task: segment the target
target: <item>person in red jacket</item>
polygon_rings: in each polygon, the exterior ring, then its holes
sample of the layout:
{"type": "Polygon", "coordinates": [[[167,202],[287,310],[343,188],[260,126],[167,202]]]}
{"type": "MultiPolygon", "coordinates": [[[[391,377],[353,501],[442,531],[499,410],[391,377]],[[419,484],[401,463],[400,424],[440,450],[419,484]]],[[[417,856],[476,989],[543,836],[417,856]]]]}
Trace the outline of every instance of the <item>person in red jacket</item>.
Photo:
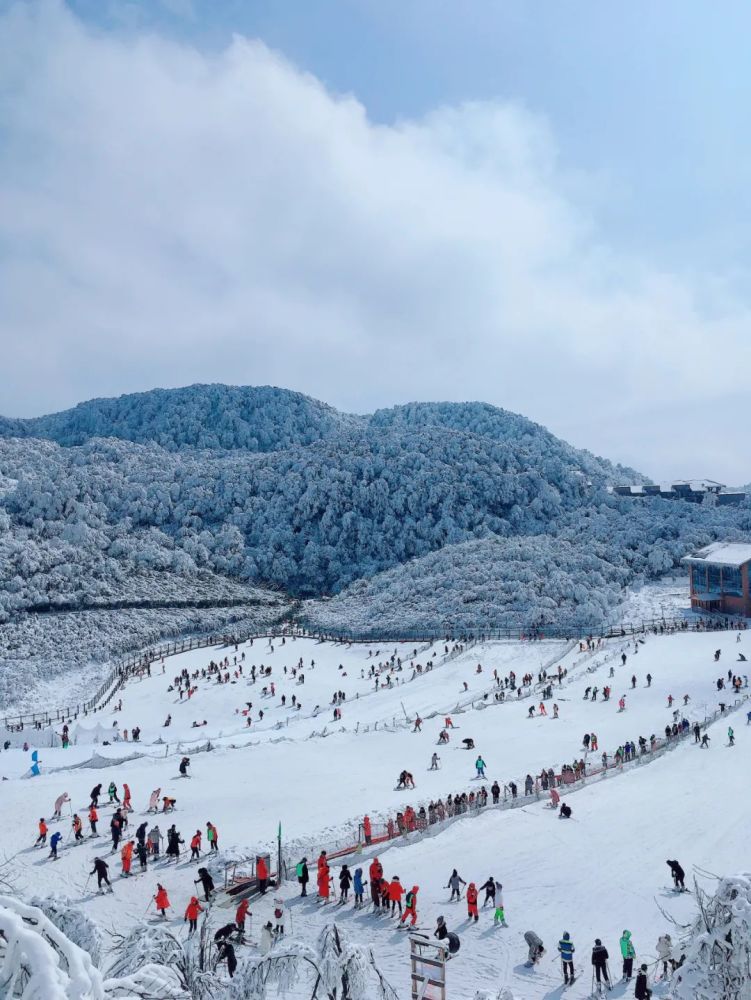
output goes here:
{"type": "Polygon", "coordinates": [[[121,851],[122,873],[123,876],[128,876],[131,872],[132,859],[134,848],[134,841],[130,839],[123,847],[121,851]]]}
{"type": "Polygon", "coordinates": [[[379,887],[380,881],[383,875],[383,869],[379,861],[378,857],[375,856],[369,867],[369,872],[371,891],[371,898],[375,909],[378,910],[380,907],[380,900],[379,887]]]}
{"type": "Polygon", "coordinates": [[[191,853],[191,860],[199,860],[202,840],[202,834],[200,830],[197,830],[191,839],[190,843],[191,853]]]}
{"type": "Polygon", "coordinates": [[[235,922],[239,932],[241,942],[244,937],[245,925],[245,921],[249,911],[249,900],[244,898],[240,903],[237,909],[235,922]]]}
{"type": "Polygon", "coordinates": [[[132,811],[131,798],[131,792],[128,784],[123,782],[123,802],[122,806],[123,810],[127,812],[132,811]]]}
{"type": "Polygon", "coordinates": [[[404,893],[404,888],[400,882],[399,877],[395,876],[390,883],[389,888],[389,899],[391,903],[391,912],[392,916],[395,914],[397,906],[401,917],[402,913],[402,897],[404,893]]]}
{"type": "Polygon", "coordinates": [[[154,898],[156,909],[160,912],[162,917],[166,918],[166,910],[171,906],[166,889],[161,884],[157,883],[157,892],[154,898]]]}
{"type": "Polygon", "coordinates": [[[419,890],[419,886],[413,886],[411,890],[407,893],[405,901],[405,909],[401,918],[401,923],[405,923],[408,918],[411,918],[412,926],[415,926],[417,921],[417,913],[416,909],[417,901],[417,895],[419,890]]]}
{"type": "Polygon", "coordinates": [[[365,844],[368,845],[372,842],[372,828],[371,821],[368,815],[365,815],[363,821],[363,832],[364,836],[365,844]]]}
{"type": "Polygon", "coordinates": [[[39,834],[34,846],[46,845],[48,828],[44,818],[40,818],[38,826],[39,834]]]}
{"type": "Polygon", "coordinates": [[[466,892],[466,896],[468,911],[468,918],[476,922],[479,920],[478,907],[478,894],[476,886],[474,882],[471,882],[468,887],[466,892]]]}
{"type": "Polygon", "coordinates": [[[330,873],[328,865],[325,860],[322,865],[319,858],[319,862],[317,878],[318,892],[319,897],[325,900],[329,900],[330,888],[330,873]]]}
{"type": "Polygon", "coordinates": [[[198,916],[203,910],[197,897],[192,896],[185,912],[184,920],[189,922],[189,935],[192,935],[196,931],[198,916]]]}
{"type": "Polygon", "coordinates": [[[268,868],[265,858],[259,856],[257,859],[256,871],[258,882],[259,891],[262,896],[266,893],[269,875],[268,868]]]}

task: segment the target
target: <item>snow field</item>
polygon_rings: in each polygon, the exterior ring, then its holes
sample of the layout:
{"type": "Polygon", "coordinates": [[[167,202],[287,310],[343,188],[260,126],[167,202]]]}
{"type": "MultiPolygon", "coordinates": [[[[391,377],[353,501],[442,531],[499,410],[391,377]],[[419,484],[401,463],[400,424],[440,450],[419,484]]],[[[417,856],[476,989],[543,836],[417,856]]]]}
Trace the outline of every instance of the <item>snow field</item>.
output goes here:
{"type": "MultiPolygon", "coordinates": [[[[64,891],[107,929],[140,923],[158,880],[167,886],[178,919],[193,891],[194,866],[160,866],[128,880],[113,879],[117,898],[95,896],[84,884],[94,856],[109,852],[109,808],[100,809],[101,838],[73,848],[69,839],[56,863],[32,847],[39,816],[50,817],[55,797],[66,790],[85,824],[90,789],[98,782],[130,783],[135,809],[128,832],[132,837],[153,787],[178,798],[177,812],[157,818],[162,832],[174,821],[186,841],[209,820],[218,826],[222,856],[247,856],[272,843],[280,820],[287,849],[305,851],[314,868],[314,847],[353,834],[365,811],[373,817],[475,787],[474,760],[480,752],[488,766],[486,787],[582,756],[581,735],[594,730],[610,755],[622,741],[661,732],[672,719],[666,696],[690,695],[687,718],[702,718],[718,704],[715,680],[734,668],[738,651],[748,651],[751,640],[728,632],[649,637],[634,655],[632,643],[612,642],[606,650],[584,656],[560,643],[487,643],[446,659],[443,643],[433,649],[434,670],[376,693],[372,681],[359,676],[373,662],[376,645],[348,647],[299,639],[245,647],[245,679],[225,686],[199,681],[197,695],[181,704],[166,688],[184,664],[192,671],[234,650],[195,650],[152,667],[152,677],[128,683],[122,692],[122,711],[97,715],[100,722],[142,726],[142,745],[81,746],[43,751],[44,767],[66,769],[23,781],[29,755],[17,749],[0,754],[6,821],[0,833],[0,854],[13,855],[20,887],[36,895],[64,891]],[[528,719],[529,698],[455,713],[457,702],[480,698],[492,683],[492,670],[535,673],[558,656],[570,675],[553,693],[562,716],[528,719]],[[179,740],[211,738],[217,750],[192,755],[191,780],[178,778],[179,740]],[[614,697],[607,703],[583,700],[585,686],[612,684],[614,697]],[[447,747],[434,746],[446,712],[458,727],[447,747]],[[113,758],[111,767],[67,769],[94,753],[113,758]],[[340,688],[347,693],[341,723],[332,722],[331,695],[340,688]],[[413,771],[418,789],[406,792],[393,789],[400,769],[413,771]],[[273,666],[271,678],[246,683],[253,662],[273,666]],[[281,694],[303,698],[302,713],[280,708],[281,694]],[[304,657],[305,685],[282,674],[304,657]],[[247,731],[236,711],[252,700],[254,725],[247,731]],[[404,713],[424,717],[423,732],[412,733],[404,713]],[[477,752],[459,750],[459,739],[472,735],[477,752]],[[260,698],[260,688],[275,680],[276,698],[260,698]],[[427,771],[434,749],[443,760],[440,771],[427,771]],[[118,765],[116,761],[135,750],[149,756],[118,765]],[[616,699],[627,694],[627,711],[618,713],[616,699]],[[402,717],[396,730],[383,730],[382,723],[402,717]],[[208,726],[192,730],[192,719],[207,719],[208,726]],[[169,711],[174,721],[166,731],[161,724],[169,711]],[[255,713],[262,704],[266,714],[262,724],[255,713]],[[719,665],[711,654],[722,648],[719,665]]],[[[420,924],[433,929],[438,912],[462,933],[463,949],[449,968],[451,998],[473,997],[475,989],[509,985],[520,999],[559,995],[555,945],[564,928],[573,934],[580,966],[595,936],[601,936],[614,956],[623,926],[633,930],[640,957],[666,927],[652,896],[684,916],[690,911],[691,897],[659,896],[669,882],[666,857],[725,874],[742,866],[741,838],[749,813],[737,792],[744,784],[748,747],[744,716],[730,715],[739,746],[726,750],[725,724],[712,726],[710,752],[685,744],[663,759],[572,794],[573,821],[562,821],[539,801],[512,811],[458,819],[443,831],[383,853],[385,875],[420,885],[420,924]],[[482,882],[491,874],[503,882],[509,930],[492,930],[490,914],[463,933],[464,904],[449,906],[443,887],[454,866],[465,879],[482,882]],[[542,965],[531,974],[518,968],[525,956],[521,934],[536,929],[549,949],[542,965]]],[[[317,906],[313,899],[291,905],[295,933],[313,936],[332,914],[370,942],[393,984],[407,995],[406,936],[367,911],[317,906]]],[[[255,939],[272,903],[264,899],[254,906],[255,939]]],[[[399,678],[410,678],[409,658],[414,642],[397,646],[406,663],[399,678]]],[[[573,998],[587,995],[587,976],[566,994],[573,998]]],[[[420,647],[415,662],[426,663],[432,651],[420,647]]],[[[119,874],[119,856],[112,856],[111,875],[119,874]]],[[[220,909],[218,919],[226,921],[232,912],[220,909]]],[[[376,663],[395,649],[386,645],[376,663]]]]}

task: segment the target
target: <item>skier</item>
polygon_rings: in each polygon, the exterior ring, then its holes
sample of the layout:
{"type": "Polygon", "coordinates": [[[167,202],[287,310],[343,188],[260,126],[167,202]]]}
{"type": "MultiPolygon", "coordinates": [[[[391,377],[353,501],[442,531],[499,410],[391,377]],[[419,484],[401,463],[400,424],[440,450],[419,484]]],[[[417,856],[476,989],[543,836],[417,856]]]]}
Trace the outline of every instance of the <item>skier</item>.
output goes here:
{"type": "Polygon", "coordinates": [[[450,901],[459,900],[461,896],[461,890],[460,885],[464,885],[468,884],[458,875],[457,869],[454,869],[446,887],[451,889],[451,894],[450,901]]]}
{"type": "Polygon", "coordinates": [[[524,935],[524,939],[528,946],[528,959],[526,963],[526,967],[533,967],[541,958],[545,951],[542,941],[536,933],[528,930],[524,935]]]}
{"type": "Polygon", "coordinates": [[[352,882],[352,876],[347,865],[344,863],[339,875],[339,881],[340,891],[339,902],[343,904],[348,900],[349,889],[350,889],[352,882]]]}
{"type": "Polygon", "coordinates": [[[102,792],[102,783],[95,785],[90,794],[91,804],[94,808],[98,808],[98,799],[102,792]]]}
{"type": "Polygon", "coordinates": [[[485,891],[485,897],[483,901],[483,908],[490,902],[494,903],[495,899],[496,883],[492,875],[487,881],[480,886],[478,891],[485,891]]]}
{"type": "Polygon", "coordinates": [[[190,760],[187,756],[183,756],[180,763],[179,768],[179,772],[181,777],[189,777],[188,773],[188,769],[190,765],[190,760]]]}
{"type": "Polygon", "coordinates": [[[122,832],[120,819],[118,813],[116,812],[111,819],[110,826],[112,842],[112,851],[113,855],[117,851],[122,832]]]}
{"type": "Polygon", "coordinates": [[[648,673],[646,676],[647,683],[647,687],[651,687],[652,677],[651,673],[648,673]]]}
{"type": "Polygon", "coordinates": [[[633,961],[635,957],[635,950],[631,938],[631,932],[625,929],[620,939],[620,948],[623,961],[623,981],[628,982],[632,978],[633,970],[633,961]]]}
{"type": "Polygon", "coordinates": [[[656,949],[658,958],[658,962],[662,962],[663,968],[663,978],[667,978],[673,947],[672,939],[670,934],[666,933],[658,938],[656,949]]]}
{"type": "Polygon", "coordinates": [[[50,853],[48,858],[58,860],[58,855],[57,851],[59,843],[63,839],[62,834],[57,830],[52,836],[50,840],[50,853]]]}
{"type": "Polygon", "coordinates": [[[439,766],[439,760],[438,753],[434,752],[431,758],[431,763],[430,770],[437,770],[439,766]]]}
{"type": "Polygon", "coordinates": [[[318,860],[317,879],[318,893],[318,897],[324,901],[328,901],[330,892],[330,871],[324,851],[318,860]]]}
{"type": "Polygon", "coordinates": [[[565,803],[562,803],[560,809],[559,814],[559,818],[571,818],[572,812],[571,808],[565,803]]]}
{"type": "Polygon", "coordinates": [[[728,727],[728,734],[729,746],[734,746],[734,731],[732,727],[728,727]]]}
{"type": "Polygon", "coordinates": [[[679,862],[676,860],[667,860],[666,862],[670,868],[674,883],[675,888],[685,892],[685,885],[684,883],[685,873],[679,862]]]}
{"type": "Polygon", "coordinates": [[[485,769],[486,765],[482,757],[478,756],[475,764],[476,770],[476,776],[484,778],[485,776],[485,769]]]}
{"type": "Polygon", "coordinates": [[[58,820],[61,818],[62,808],[65,803],[70,802],[69,793],[65,792],[55,800],[53,817],[51,818],[58,820]]]}
{"type": "Polygon", "coordinates": [[[166,919],[166,910],[171,906],[166,889],[161,884],[157,883],[157,891],[154,897],[155,905],[156,908],[164,919],[166,919]]]}
{"type": "Polygon", "coordinates": [[[101,858],[96,858],[93,863],[94,866],[89,875],[97,874],[98,891],[102,892],[102,883],[104,882],[112,893],[113,891],[108,875],[108,864],[101,858]]]}
{"type": "Polygon", "coordinates": [[[160,854],[160,843],[162,839],[162,836],[158,825],[155,825],[149,832],[147,838],[150,852],[154,858],[158,859],[160,854]]]}
{"type": "Polygon", "coordinates": [[[128,784],[124,782],[123,785],[123,800],[122,807],[125,812],[129,812],[133,811],[131,803],[131,792],[128,784]]]}
{"type": "Polygon", "coordinates": [[[91,804],[88,811],[88,818],[90,826],[90,836],[93,838],[98,837],[97,829],[98,815],[96,807],[92,804],[91,804]]]}
{"type": "Polygon", "coordinates": [[[371,898],[375,910],[378,911],[380,908],[380,902],[379,887],[380,881],[383,876],[383,869],[377,856],[375,856],[369,867],[369,872],[371,891],[371,898]]]}
{"type": "Polygon", "coordinates": [[[296,865],[296,873],[298,882],[301,886],[301,897],[307,896],[307,885],[309,881],[309,874],[306,856],[296,865]]]}
{"type": "Polygon", "coordinates": [[[120,800],[117,793],[117,786],[112,780],[108,787],[109,800],[109,804],[112,804],[115,800],[120,806],[120,800]]]}
{"type": "Polygon", "coordinates": [[[127,878],[131,873],[132,858],[134,847],[134,840],[130,840],[122,847],[121,854],[122,876],[127,878]]]}
{"type": "Polygon", "coordinates": [[[562,963],[564,979],[564,985],[574,984],[575,974],[573,957],[575,948],[568,932],[564,932],[558,946],[558,950],[560,954],[562,963]]]}
{"type": "Polygon", "coordinates": [[[505,913],[504,902],[501,883],[496,882],[495,904],[494,919],[494,926],[499,926],[506,927],[508,926],[505,920],[505,913]]]}
{"type": "Polygon", "coordinates": [[[197,897],[192,896],[185,912],[184,921],[189,921],[189,936],[196,932],[198,916],[203,910],[197,897]]]}
{"type": "Polygon", "coordinates": [[[471,882],[467,888],[466,896],[468,911],[468,920],[478,922],[479,918],[478,909],[478,892],[475,883],[471,882]]]}
{"type": "Polygon", "coordinates": [[[200,856],[200,851],[202,838],[202,834],[200,830],[197,829],[190,842],[191,854],[190,860],[199,860],[200,856]]]}
{"type": "Polygon", "coordinates": [[[398,906],[400,917],[402,914],[402,897],[405,891],[400,881],[398,876],[394,876],[392,880],[389,884],[388,898],[391,905],[391,916],[395,915],[397,906],[398,906]]]}
{"type": "Polygon", "coordinates": [[[597,937],[592,952],[591,960],[598,989],[603,979],[608,989],[612,988],[609,975],[608,966],[609,955],[607,950],[602,944],[601,940],[597,937]]]}
{"type": "Polygon", "coordinates": [[[45,846],[47,841],[48,827],[43,817],[39,819],[38,828],[39,833],[34,846],[45,846]]]}
{"type": "Polygon", "coordinates": [[[636,1000],[649,1000],[652,996],[652,990],[647,986],[648,978],[647,976],[648,970],[647,964],[642,964],[636,978],[634,996],[636,1000]]]}
{"type": "Polygon", "coordinates": [[[709,737],[708,733],[703,733],[701,741],[700,748],[709,748],[710,737],[709,737]]]}
{"type": "Polygon", "coordinates": [[[244,940],[246,918],[249,913],[249,908],[250,904],[248,899],[243,899],[237,908],[235,922],[237,926],[239,937],[241,944],[244,940]]]}
{"type": "Polygon", "coordinates": [[[222,961],[226,961],[229,975],[232,980],[237,967],[237,961],[233,945],[225,940],[218,942],[217,960],[217,964],[222,961]]]}
{"type": "Polygon", "coordinates": [[[180,844],[185,843],[176,829],[175,823],[171,825],[167,832],[167,842],[166,857],[174,857],[176,864],[180,856],[180,844]]]}
{"type": "Polygon", "coordinates": [[[205,900],[208,903],[215,888],[215,885],[213,879],[208,870],[204,867],[197,869],[198,879],[194,880],[194,884],[200,883],[203,889],[205,900]]]}
{"type": "Polygon", "coordinates": [[[362,868],[355,869],[353,885],[354,891],[354,904],[356,909],[360,909],[363,905],[364,885],[362,868]]]}
{"type": "Polygon", "coordinates": [[[84,841],[82,830],[82,822],[78,814],[74,814],[71,825],[74,833],[74,839],[76,843],[84,841]]]}
{"type": "Polygon", "coordinates": [[[218,832],[216,827],[208,820],[206,824],[207,833],[207,837],[212,852],[218,852],[218,832]]]}
{"type": "Polygon", "coordinates": [[[417,895],[420,888],[415,885],[406,895],[405,902],[405,909],[401,917],[400,924],[404,925],[408,918],[411,918],[411,923],[414,928],[417,922],[417,895]]]}

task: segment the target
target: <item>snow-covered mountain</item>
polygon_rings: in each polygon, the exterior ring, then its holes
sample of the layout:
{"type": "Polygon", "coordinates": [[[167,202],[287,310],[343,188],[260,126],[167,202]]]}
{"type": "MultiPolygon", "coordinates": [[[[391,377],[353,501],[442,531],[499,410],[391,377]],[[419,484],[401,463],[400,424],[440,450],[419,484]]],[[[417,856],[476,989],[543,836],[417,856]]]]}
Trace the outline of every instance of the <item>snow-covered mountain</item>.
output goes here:
{"type": "Polygon", "coordinates": [[[48,417],[0,422],[0,618],[38,607],[116,603],[124,594],[181,591],[192,584],[197,599],[221,590],[223,578],[242,586],[266,585],[299,598],[335,595],[351,587],[358,600],[368,599],[385,585],[391,602],[404,589],[425,594],[424,607],[400,600],[405,627],[427,618],[500,624],[521,610],[532,620],[550,621],[577,611],[593,619],[610,607],[628,583],[673,568],[689,547],[720,537],[751,538],[750,509],[704,508],[657,500],[634,502],[613,497],[606,488],[614,479],[639,475],[569,445],[522,416],[480,403],[415,403],[361,416],[342,414],[322,403],[282,389],[214,385],[162,390],[87,403],[48,417]]]}

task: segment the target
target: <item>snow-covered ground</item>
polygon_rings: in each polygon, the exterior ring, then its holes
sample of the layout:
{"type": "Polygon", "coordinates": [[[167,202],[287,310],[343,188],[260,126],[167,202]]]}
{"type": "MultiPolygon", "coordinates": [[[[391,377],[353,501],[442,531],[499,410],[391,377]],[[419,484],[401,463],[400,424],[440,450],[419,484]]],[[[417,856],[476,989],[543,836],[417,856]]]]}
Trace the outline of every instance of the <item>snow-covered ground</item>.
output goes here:
{"type": "MultiPolygon", "coordinates": [[[[63,891],[107,930],[138,925],[159,879],[169,890],[176,928],[193,889],[194,866],[157,864],[144,875],[115,881],[115,896],[97,896],[86,882],[94,856],[109,856],[109,806],[101,809],[102,838],[73,849],[68,840],[57,863],[33,845],[40,816],[50,817],[55,797],[66,790],[85,824],[90,789],[97,783],[128,782],[134,797],[129,834],[142,822],[150,791],[158,787],[178,800],[175,814],[158,818],[163,833],[173,820],[186,841],[209,820],[218,826],[222,858],[249,856],[272,845],[281,821],[286,855],[307,854],[315,890],[315,858],[320,848],[352,839],[365,812],[375,821],[403,808],[479,787],[473,764],[479,752],[487,764],[487,786],[525,777],[583,756],[582,734],[597,732],[599,752],[588,756],[591,765],[626,741],[661,733],[678,705],[692,723],[735,699],[727,691],[717,694],[716,678],[744,668],[737,654],[751,655],[751,636],[722,633],[649,637],[643,645],[616,640],[588,654],[561,642],[478,644],[459,652],[441,645],[340,645],[298,638],[187,653],[153,666],[151,676],[129,682],[121,693],[123,703],[93,717],[107,734],[141,726],[141,745],[121,741],[92,745],[84,732],[70,749],[42,746],[43,775],[27,780],[30,755],[19,747],[0,753],[4,820],[0,832],[0,854],[10,855],[19,890],[38,896],[63,891]],[[567,673],[546,703],[547,717],[527,717],[539,694],[495,702],[494,674],[554,672],[560,665],[567,673]],[[183,668],[200,673],[191,700],[168,688],[183,668]],[[200,677],[201,669],[228,656],[231,683],[200,677]],[[209,740],[214,750],[191,753],[191,780],[178,778],[179,758],[209,740]],[[612,685],[611,701],[583,699],[586,687],[612,685]],[[457,725],[447,746],[435,746],[446,713],[457,725]],[[415,774],[415,791],[396,791],[396,777],[403,768],[415,774]],[[331,697],[339,690],[347,695],[336,721],[331,697]],[[272,673],[251,682],[250,667],[264,664],[272,673]],[[440,770],[427,770],[434,750],[442,757],[440,770]],[[475,752],[460,748],[464,737],[475,740],[475,752]],[[411,731],[417,713],[424,719],[421,733],[411,731]],[[304,682],[291,675],[301,659],[304,682]],[[381,664],[378,691],[370,672],[381,664]],[[619,713],[617,699],[625,693],[627,708],[619,713]]],[[[625,926],[633,932],[639,959],[653,961],[656,936],[669,928],[657,904],[686,922],[694,898],[670,893],[666,858],[680,858],[690,876],[694,867],[725,874],[742,868],[750,810],[744,795],[750,735],[743,708],[711,727],[709,752],[686,740],[665,756],[593,783],[571,795],[572,821],[559,820],[542,799],[508,810],[469,816],[382,851],[385,875],[419,887],[420,925],[431,932],[440,913],[460,933],[463,948],[448,968],[449,996],[458,1000],[508,985],[519,1000],[560,997],[560,973],[555,946],[563,930],[572,932],[583,977],[566,995],[574,1000],[590,993],[589,953],[595,936],[603,937],[615,972],[618,937],[625,926]],[[487,909],[476,926],[467,925],[465,904],[449,904],[446,880],[455,866],[466,881],[484,882],[491,874],[503,883],[509,929],[494,929],[487,909]],[[525,969],[523,933],[531,928],[540,934],[549,952],[532,974],[525,969]],[[736,729],[737,747],[727,748],[727,722],[736,729]]],[[[372,949],[400,997],[409,995],[407,943],[389,920],[361,911],[297,899],[296,883],[285,883],[293,933],[308,939],[333,917],[372,949]]],[[[270,898],[252,905],[254,942],[272,909],[270,898]]],[[[214,907],[208,919],[219,927],[233,911],[214,907]]],[[[367,867],[371,853],[349,862],[367,867]]],[[[119,857],[111,856],[112,873],[119,873],[119,857]]]]}

